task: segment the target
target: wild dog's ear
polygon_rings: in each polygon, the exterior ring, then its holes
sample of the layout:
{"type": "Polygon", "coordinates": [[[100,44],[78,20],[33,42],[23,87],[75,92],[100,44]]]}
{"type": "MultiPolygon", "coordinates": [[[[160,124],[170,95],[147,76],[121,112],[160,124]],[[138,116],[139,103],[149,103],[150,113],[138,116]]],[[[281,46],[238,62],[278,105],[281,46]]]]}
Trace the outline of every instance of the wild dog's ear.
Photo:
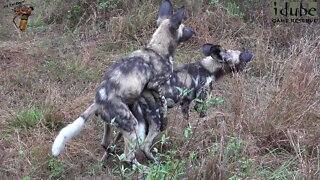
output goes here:
{"type": "Polygon", "coordinates": [[[240,55],[240,61],[244,62],[248,62],[252,60],[253,56],[253,54],[248,52],[242,52],[240,55]]]}
{"type": "Polygon", "coordinates": [[[185,7],[183,6],[182,6],[175,15],[173,15],[170,19],[170,30],[174,31],[178,29],[181,24],[182,20],[184,16],[185,7]]]}
{"type": "Polygon", "coordinates": [[[157,21],[157,25],[159,26],[164,19],[169,18],[173,15],[173,8],[171,3],[170,0],[165,0],[161,5],[159,11],[159,13],[157,21]]]}
{"type": "Polygon", "coordinates": [[[205,56],[211,56],[211,48],[215,45],[208,43],[206,45],[205,43],[202,47],[202,51],[205,56]]]}
{"type": "Polygon", "coordinates": [[[218,60],[225,61],[225,60],[222,56],[225,51],[225,49],[219,45],[213,45],[211,49],[211,56],[214,56],[218,58],[218,60]]]}
{"type": "Polygon", "coordinates": [[[221,52],[225,50],[219,45],[215,45],[208,43],[206,44],[204,44],[202,48],[203,52],[204,55],[207,56],[212,56],[212,57],[214,56],[218,58],[219,60],[223,60],[221,53],[221,52]]]}
{"type": "Polygon", "coordinates": [[[183,28],[182,33],[182,37],[179,38],[179,42],[183,42],[186,41],[192,37],[193,33],[194,33],[192,29],[188,28],[183,28]]]}

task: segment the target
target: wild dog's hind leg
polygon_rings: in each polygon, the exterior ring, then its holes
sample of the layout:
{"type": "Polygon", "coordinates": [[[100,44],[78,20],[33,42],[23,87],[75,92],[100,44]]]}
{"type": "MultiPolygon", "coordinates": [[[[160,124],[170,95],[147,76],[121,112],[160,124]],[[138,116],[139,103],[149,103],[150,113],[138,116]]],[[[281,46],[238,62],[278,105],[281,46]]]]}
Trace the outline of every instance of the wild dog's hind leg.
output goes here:
{"type": "Polygon", "coordinates": [[[156,163],[156,161],[152,153],[151,152],[151,148],[154,138],[158,135],[160,128],[160,124],[155,124],[157,123],[153,120],[147,122],[149,122],[149,127],[147,137],[146,137],[144,142],[141,144],[140,148],[144,153],[149,160],[156,163]]]}
{"type": "Polygon", "coordinates": [[[148,133],[142,144],[140,145],[140,149],[144,152],[147,158],[155,163],[155,159],[150,150],[154,139],[157,135],[159,133],[162,122],[166,123],[166,116],[162,113],[165,113],[161,106],[152,93],[149,93],[145,92],[143,96],[143,101],[140,101],[141,108],[139,105],[139,109],[143,109],[144,113],[143,113],[145,121],[147,121],[148,127],[148,133]]]}
{"type": "Polygon", "coordinates": [[[105,122],[104,123],[104,131],[103,138],[101,142],[101,146],[106,150],[107,150],[110,143],[111,143],[112,135],[111,127],[109,123],[105,122]]]}
{"type": "Polygon", "coordinates": [[[140,164],[137,160],[135,156],[135,153],[138,146],[137,147],[138,143],[137,134],[136,132],[138,131],[138,125],[136,125],[135,130],[131,132],[125,131],[126,130],[121,130],[121,134],[123,134],[125,145],[125,149],[124,154],[125,152],[125,157],[124,161],[125,161],[131,164],[140,164]]]}
{"type": "MultiPolygon", "coordinates": [[[[138,146],[137,138],[138,122],[137,120],[132,113],[127,105],[119,99],[114,99],[114,100],[110,102],[105,104],[102,111],[103,112],[110,117],[108,122],[106,123],[114,123],[117,128],[121,133],[124,137],[125,141],[125,157],[124,161],[126,161],[130,163],[139,164],[135,157],[135,153],[136,149],[138,146]]],[[[110,131],[111,134],[110,126],[105,126],[106,130],[105,135],[107,137],[110,131]]],[[[104,138],[103,143],[107,142],[108,143],[110,144],[111,139],[107,138],[104,138]]],[[[121,135],[117,136],[116,140],[120,139],[121,135]]]]}
{"type": "Polygon", "coordinates": [[[128,162],[132,164],[138,164],[140,163],[136,160],[135,153],[138,146],[138,139],[139,125],[137,120],[126,104],[117,102],[116,108],[111,108],[116,106],[114,106],[110,107],[111,110],[116,113],[117,117],[116,116],[115,123],[116,125],[120,131],[124,138],[125,146],[125,157],[124,161],[128,162]]]}
{"type": "Polygon", "coordinates": [[[109,124],[105,122],[104,131],[104,135],[101,144],[105,150],[105,152],[102,158],[101,159],[102,162],[106,160],[110,157],[110,154],[114,153],[114,149],[117,143],[120,139],[122,136],[121,132],[118,132],[115,137],[112,143],[111,145],[111,143],[112,133],[111,128],[109,124]]]}

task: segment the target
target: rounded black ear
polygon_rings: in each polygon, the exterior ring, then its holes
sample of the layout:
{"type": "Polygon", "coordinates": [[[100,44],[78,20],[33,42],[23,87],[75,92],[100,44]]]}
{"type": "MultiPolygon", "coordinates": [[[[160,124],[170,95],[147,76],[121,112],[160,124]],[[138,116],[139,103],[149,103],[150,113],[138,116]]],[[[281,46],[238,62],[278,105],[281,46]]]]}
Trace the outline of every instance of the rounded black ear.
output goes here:
{"type": "Polygon", "coordinates": [[[248,52],[242,52],[240,55],[240,61],[247,62],[251,61],[253,57],[253,54],[248,52]]]}
{"type": "Polygon", "coordinates": [[[182,37],[179,38],[179,42],[183,42],[189,40],[192,36],[194,33],[192,29],[188,28],[183,28],[183,32],[182,30],[183,34],[182,32],[182,37]]]}
{"type": "Polygon", "coordinates": [[[211,49],[211,56],[215,56],[216,57],[220,60],[224,61],[224,59],[221,54],[222,50],[224,53],[225,49],[219,45],[213,45],[211,49]]]}
{"type": "Polygon", "coordinates": [[[177,30],[181,24],[182,20],[184,16],[185,7],[183,6],[182,6],[175,15],[173,15],[170,19],[170,29],[173,30],[177,30]]]}
{"type": "Polygon", "coordinates": [[[211,52],[213,52],[211,50],[214,45],[209,43],[205,44],[202,46],[202,51],[205,56],[211,56],[211,52]]]}
{"type": "Polygon", "coordinates": [[[167,18],[170,18],[173,14],[173,8],[171,3],[170,0],[165,0],[160,6],[159,13],[157,21],[157,25],[159,26],[162,21],[163,20],[167,18]]]}

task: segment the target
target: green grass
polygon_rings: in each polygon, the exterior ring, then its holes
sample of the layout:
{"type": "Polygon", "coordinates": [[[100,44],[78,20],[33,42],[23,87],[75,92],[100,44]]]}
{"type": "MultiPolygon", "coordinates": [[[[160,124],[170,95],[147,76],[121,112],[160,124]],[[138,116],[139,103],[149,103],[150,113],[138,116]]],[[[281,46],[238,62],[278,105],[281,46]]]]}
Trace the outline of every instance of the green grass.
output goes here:
{"type": "Polygon", "coordinates": [[[43,113],[40,108],[32,107],[30,109],[26,109],[21,111],[17,114],[13,114],[13,118],[8,124],[8,126],[12,129],[17,129],[15,128],[21,129],[26,131],[31,128],[36,126],[38,122],[39,122],[43,115],[43,113]]]}
{"type": "Polygon", "coordinates": [[[56,58],[52,57],[45,57],[43,60],[42,65],[42,69],[46,72],[48,77],[50,81],[57,82],[65,84],[73,85],[76,83],[86,83],[93,82],[97,81],[100,77],[102,73],[98,70],[94,69],[88,69],[88,67],[83,64],[77,59],[67,59],[57,60],[56,58]]]}

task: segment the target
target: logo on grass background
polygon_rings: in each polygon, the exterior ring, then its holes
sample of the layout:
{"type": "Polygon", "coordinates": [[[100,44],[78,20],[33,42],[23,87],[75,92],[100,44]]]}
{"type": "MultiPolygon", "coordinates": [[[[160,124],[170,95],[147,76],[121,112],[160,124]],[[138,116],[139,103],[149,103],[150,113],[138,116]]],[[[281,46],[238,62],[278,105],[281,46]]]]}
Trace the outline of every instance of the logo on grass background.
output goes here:
{"type": "Polygon", "coordinates": [[[272,22],[277,23],[277,22],[288,23],[316,23],[320,22],[319,18],[320,16],[320,0],[316,1],[308,0],[303,2],[299,1],[300,2],[287,0],[286,1],[272,0],[272,22]]]}

